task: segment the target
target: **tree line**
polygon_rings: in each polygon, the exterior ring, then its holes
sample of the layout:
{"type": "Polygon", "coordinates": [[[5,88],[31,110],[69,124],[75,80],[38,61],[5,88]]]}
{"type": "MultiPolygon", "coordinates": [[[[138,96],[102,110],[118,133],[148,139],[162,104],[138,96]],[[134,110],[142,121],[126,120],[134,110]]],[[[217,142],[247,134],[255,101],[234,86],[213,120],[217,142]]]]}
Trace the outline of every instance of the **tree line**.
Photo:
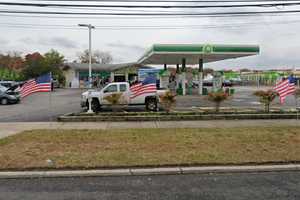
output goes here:
{"type": "MultiPolygon", "coordinates": [[[[29,79],[34,78],[46,73],[51,72],[54,79],[56,79],[62,86],[65,82],[65,78],[63,73],[64,65],[66,61],[64,55],[57,51],[52,48],[50,51],[43,54],[36,52],[28,54],[22,57],[22,53],[15,51],[14,52],[0,53],[0,80],[24,81],[29,79]]],[[[105,64],[111,63],[113,59],[112,58],[111,53],[97,50],[93,52],[92,59],[92,63],[96,63],[105,64]]],[[[86,50],[77,54],[77,60],[72,62],[89,63],[89,57],[88,50],[86,50]]]]}

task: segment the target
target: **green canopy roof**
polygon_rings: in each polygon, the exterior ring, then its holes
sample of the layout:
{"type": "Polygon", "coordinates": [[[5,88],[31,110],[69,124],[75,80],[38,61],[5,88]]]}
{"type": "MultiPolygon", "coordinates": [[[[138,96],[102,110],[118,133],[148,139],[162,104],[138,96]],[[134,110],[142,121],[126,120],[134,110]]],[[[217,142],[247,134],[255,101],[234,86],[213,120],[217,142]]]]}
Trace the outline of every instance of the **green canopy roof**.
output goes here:
{"type": "Polygon", "coordinates": [[[183,58],[187,59],[186,60],[186,64],[199,64],[199,59],[203,59],[204,63],[210,62],[247,56],[256,55],[259,53],[259,46],[255,45],[229,45],[207,44],[154,44],[138,61],[139,64],[181,64],[183,58]]]}

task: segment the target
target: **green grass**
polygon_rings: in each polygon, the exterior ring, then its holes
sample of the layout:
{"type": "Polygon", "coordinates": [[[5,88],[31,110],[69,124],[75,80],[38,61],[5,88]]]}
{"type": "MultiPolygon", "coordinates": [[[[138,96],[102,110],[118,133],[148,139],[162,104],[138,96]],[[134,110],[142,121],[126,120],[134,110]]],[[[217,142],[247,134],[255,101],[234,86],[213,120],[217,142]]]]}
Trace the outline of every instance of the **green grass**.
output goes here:
{"type": "Polygon", "coordinates": [[[184,165],[235,164],[240,164],[254,162],[289,162],[300,161],[300,129],[296,127],[268,127],[246,128],[224,128],[214,129],[210,128],[196,129],[151,129],[99,130],[41,130],[27,131],[20,134],[5,138],[0,140],[0,170],[15,169],[46,168],[91,168],[114,167],[141,166],[184,165]],[[47,162],[48,158],[52,160],[54,164],[50,166],[47,162]]]}

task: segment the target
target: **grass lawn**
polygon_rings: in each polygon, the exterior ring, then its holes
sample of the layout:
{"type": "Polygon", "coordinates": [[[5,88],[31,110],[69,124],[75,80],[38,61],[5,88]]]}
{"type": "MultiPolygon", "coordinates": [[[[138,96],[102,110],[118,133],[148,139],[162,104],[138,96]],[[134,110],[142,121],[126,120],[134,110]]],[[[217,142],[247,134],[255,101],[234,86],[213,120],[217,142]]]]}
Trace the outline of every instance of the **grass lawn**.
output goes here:
{"type": "Polygon", "coordinates": [[[140,166],[183,165],[196,164],[194,165],[209,164],[240,164],[252,162],[281,162],[300,161],[300,129],[296,127],[268,127],[246,128],[221,128],[217,129],[213,128],[193,129],[139,129],[109,130],[105,131],[101,130],[41,130],[27,131],[20,134],[8,137],[0,140],[0,170],[14,169],[53,168],[91,168],[114,167],[140,166]],[[48,159],[53,160],[52,164],[49,164],[48,159]]]}

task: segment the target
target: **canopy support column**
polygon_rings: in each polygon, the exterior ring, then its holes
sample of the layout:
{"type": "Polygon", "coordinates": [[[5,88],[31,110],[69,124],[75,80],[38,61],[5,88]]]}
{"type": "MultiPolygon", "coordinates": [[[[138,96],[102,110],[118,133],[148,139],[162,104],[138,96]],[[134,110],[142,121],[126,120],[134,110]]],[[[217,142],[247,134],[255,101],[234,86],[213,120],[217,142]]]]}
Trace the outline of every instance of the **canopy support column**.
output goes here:
{"type": "Polygon", "coordinates": [[[186,60],[184,57],[182,60],[182,89],[183,89],[182,91],[183,95],[186,95],[186,83],[185,85],[186,81],[186,60]]]}
{"type": "Polygon", "coordinates": [[[111,72],[110,77],[110,81],[113,82],[114,82],[114,72],[111,72]]]}
{"type": "Polygon", "coordinates": [[[167,64],[164,64],[164,69],[166,72],[167,68],[167,64]]]}
{"type": "Polygon", "coordinates": [[[199,91],[198,91],[200,96],[201,95],[203,94],[203,59],[199,59],[199,71],[198,69],[199,74],[198,72],[199,80],[198,87],[199,91]]]}
{"type": "Polygon", "coordinates": [[[180,65],[178,63],[176,66],[176,73],[180,73],[180,65]]]}

